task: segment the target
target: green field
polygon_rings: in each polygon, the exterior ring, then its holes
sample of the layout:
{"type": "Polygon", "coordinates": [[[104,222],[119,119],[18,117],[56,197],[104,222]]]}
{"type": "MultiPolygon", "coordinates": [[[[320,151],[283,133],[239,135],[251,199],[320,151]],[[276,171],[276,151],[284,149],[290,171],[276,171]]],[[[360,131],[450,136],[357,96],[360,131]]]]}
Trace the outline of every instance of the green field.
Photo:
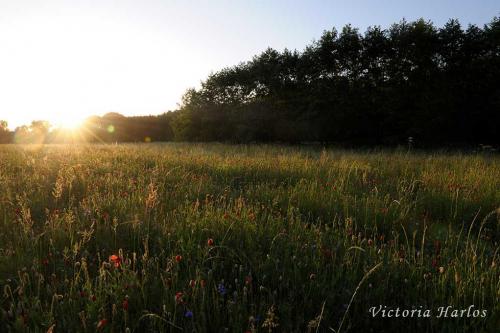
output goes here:
{"type": "Polygon", "coordinates": [[[301,147],[205,144],[147,144],[141,145],[35,146],[0,145],[0,332],[95,332],[340,332],[425,332],[498,332],[500,325],[500,159],[499,155],[392,151],[355,151],[301,147]],[[381,305],[390,308],[432,310],[432,318],[374,318],[368,309],[381,305]],[[439,306],[462,310],[474,306],[469,316],[436,318],[439,306]],[[487,310],[486,317],[472,315],[474,310],[487,310]]]}

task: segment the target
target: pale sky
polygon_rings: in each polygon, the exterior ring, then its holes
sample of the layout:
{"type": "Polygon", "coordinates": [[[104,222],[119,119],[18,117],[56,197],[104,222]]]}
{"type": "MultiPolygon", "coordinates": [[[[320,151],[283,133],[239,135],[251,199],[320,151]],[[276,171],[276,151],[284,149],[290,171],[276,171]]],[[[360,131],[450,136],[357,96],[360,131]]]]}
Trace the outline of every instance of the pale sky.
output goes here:
{"type": "Polygon", "coordinates": [[[197,86],[210,72],[248,60],[269,46],[281,50],[286,47],[301,50],[314,39],[319,38],[323,30],[342,26],[349,23],[363,31],[370,25],[388,26],[404,17],[410,21],[422,17],[442,26],[449,18],[458,18],[464,26],[471,22],[481,26],[500,14],[500,2],[491,0],[475,1],[456,0],[394,1],[385,0],[373,1],[364,0],[336,1],[211,0],[199,1],[180,0],[84,1],[0,0],[0,118],[8,121],[11,129],[34,120],[48,120],[55,125],[68,124],[94,114],[99,115],[112,111],[128,115],[156,114],[175,109],[186,89],[197,86]]]}

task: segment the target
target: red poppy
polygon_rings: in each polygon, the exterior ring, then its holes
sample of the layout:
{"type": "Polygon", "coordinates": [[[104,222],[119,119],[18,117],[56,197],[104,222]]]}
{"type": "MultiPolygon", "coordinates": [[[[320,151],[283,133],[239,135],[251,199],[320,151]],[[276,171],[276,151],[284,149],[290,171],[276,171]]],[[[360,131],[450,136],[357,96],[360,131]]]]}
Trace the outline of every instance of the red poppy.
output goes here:
{"type": "Polygon", "coordinates": [[[437,267],[438,265],[438,260],[435,258],[433,258],[432,261],[432,265],[433,267],[437,267]]]}
{"type": "Polygon", "coordinates": [[[108,322],[107,319],[103,319],[99,321],[97,325],[97,329],[102,329],[107,323],[108,322]]]}
{"type": "Polygon", "coordinates": [[[175,299],[176,303],[181,304],[179,303],[183,303],[183,293],[181,292],[177,292],[175,296],[175,299]]]}
{"type": "Polygon", "coordinates": [[[245,283],[246,285],[250,285],[252,282],[252,277],[250,276],[246,276],[245,279],[245,283]]]}
{"type": "Polygon", "coordinates": [[[183,257],[180,255],[176,255],[175,258],[176,262],[178,262],[178,263],[182,261],[183,257]]]}
{"type": "Polygon", "coordinates": [[[116,255],[112,255],[109,257],[109,261],[113,263],[116,268],[119,268],[121,264],[121,258],[116,255]]]}
{"type": "Polygon", "coordinates": [[[128,311],[129,306],[129,302],[128,299],[124,299],[122,303],[122,308],[126,311],[128,311]]]}
{"type": "Polygon", "coordinates": [[[212,246],[214,245],[214,240],[211,238],[210,237],[207,241],[207,245],[211,247],[212,246]]]}

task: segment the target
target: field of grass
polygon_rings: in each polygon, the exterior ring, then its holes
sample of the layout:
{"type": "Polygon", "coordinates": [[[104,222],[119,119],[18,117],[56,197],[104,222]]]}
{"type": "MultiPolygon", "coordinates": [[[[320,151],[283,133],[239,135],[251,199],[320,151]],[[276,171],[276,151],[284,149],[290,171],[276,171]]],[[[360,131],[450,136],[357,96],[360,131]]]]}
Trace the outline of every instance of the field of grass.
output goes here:
{"type": "Polygon", "coordinates": [[[194,332],[371,332],[390,331],[497,332],[500,327],[500,156],[488,155],[356,151],[270,146],[235,146],[212,144],[152,144],[148,145],[56,146],[0,146],[0,332],[194,332]],[[390,308],[433,310],[432,318],[373,318],[368,309],[381,305],[390,308]],[[435,318],[439,307],[449,305],[456,309],[488,310],[486,317],[435,318]]]}

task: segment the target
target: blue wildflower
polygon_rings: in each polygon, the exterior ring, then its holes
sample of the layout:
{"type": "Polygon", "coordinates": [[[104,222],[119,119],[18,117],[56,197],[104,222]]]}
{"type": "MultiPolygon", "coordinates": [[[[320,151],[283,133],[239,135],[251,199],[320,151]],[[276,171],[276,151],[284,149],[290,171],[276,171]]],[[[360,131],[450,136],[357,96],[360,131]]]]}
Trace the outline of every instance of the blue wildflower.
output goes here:
{"type": "Polygon", "coordinates": [[[184,316],[187,318],[192,318],[193,316],[193,312],[189,310],[185,312],[184,316]]]}
{"type": "Polygon", "coordinates": [[[227,291],[223,283],[220,283],[218,286],[217,291],[220,293],[218,294],[224,295],[228,292],[227,291]]]}

